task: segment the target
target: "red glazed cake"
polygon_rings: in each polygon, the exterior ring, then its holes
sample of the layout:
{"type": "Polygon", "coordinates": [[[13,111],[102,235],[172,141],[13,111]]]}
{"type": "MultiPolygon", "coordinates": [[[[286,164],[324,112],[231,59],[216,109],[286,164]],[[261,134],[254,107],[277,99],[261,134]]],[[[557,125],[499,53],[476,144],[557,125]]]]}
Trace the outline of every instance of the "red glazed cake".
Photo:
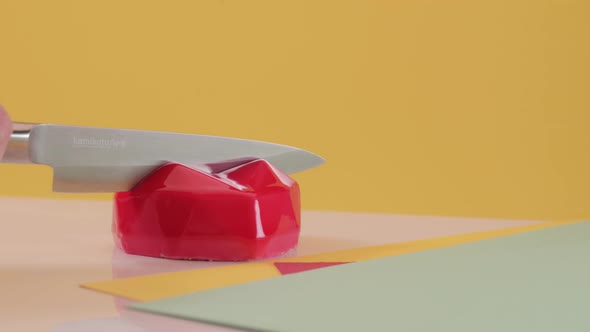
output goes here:
{"type": "Polygon", "coordinates": [[[300,192],[297,182],[264,160],[255,160],[218,173],[210,173],[180,164],[172,163],[164,165],[146,177],[130,191],[116,193],[114,199],[113,234],[116,245],[128,254],[175,259],[238,261],[278,257],[293,251],[297,247],[300,231],[300,192]]]}

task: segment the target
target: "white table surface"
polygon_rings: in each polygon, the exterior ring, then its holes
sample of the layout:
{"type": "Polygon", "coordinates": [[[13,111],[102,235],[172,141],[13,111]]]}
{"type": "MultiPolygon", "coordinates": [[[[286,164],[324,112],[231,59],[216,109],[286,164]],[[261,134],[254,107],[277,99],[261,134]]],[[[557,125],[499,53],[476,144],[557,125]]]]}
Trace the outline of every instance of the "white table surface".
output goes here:
{"type": "MultiPolygon", "coordinates": [[[[229,264],[223,263],[176,261],[127,255],[114,248],[111,232],[112,210],[111,203],[102,201],[58,200],[4,197],[0,199],[0,293],[0,331],[53,331],[57,332],[88,331],[235,331],[225,328],[141,313],[125,309],[126,300],[80,288],[80,283],[229,264]]],[[[540,223],[535,221],[501,220],[387,215],[354,213],[304,211],[302,215],[302,234],[297,255],[305,255],[366,246],[423,239],[464,233],[536,224],[540,223]]]]}

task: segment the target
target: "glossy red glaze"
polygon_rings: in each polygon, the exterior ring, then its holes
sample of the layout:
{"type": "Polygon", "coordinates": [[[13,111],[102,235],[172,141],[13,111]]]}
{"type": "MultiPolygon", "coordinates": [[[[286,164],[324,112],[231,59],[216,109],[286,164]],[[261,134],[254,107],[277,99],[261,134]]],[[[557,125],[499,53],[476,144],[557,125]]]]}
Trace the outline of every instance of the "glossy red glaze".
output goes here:
{"type": "Polygon", "coordinates": [[[300,231],[300,195],[298,183],[264,160],[255,160],[223,172],[211,174],[179,164],[166,164],[145,178],[129,192],[116,193],[114,200],[113,233],[116,245],[128,254],[177,259],[239,261],[281,256],[297,248],[300,231]]]}
{"type": "Polygon", "coordinates": [[[274,264],[277,269],[282,274],[280,275],[285,275],[303,272],[328,267],[345,264],[347,264],[350,262],[275,262],[274,264]]]}

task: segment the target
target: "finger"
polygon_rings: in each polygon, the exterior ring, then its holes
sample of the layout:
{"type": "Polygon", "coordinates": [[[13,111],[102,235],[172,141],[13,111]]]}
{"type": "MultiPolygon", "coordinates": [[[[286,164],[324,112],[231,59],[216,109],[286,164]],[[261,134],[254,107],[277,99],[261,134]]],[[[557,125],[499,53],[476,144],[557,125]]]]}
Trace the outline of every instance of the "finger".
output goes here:
{"type": "Polygon", "coordinates": [[[10,135],[12,132],[12,122],[8,114],[4,108],[0,104],[0,160],[4,154],[10,135]]]}

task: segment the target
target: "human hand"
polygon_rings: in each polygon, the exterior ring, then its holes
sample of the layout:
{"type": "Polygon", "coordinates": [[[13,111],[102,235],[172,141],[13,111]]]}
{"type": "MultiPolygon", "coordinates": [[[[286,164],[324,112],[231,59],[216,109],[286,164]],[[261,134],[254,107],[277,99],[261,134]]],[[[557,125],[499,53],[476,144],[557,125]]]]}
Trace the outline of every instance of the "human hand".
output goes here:
{"type": "Polygon", "coordinates": [[[4,154],[9,139],[12,132],[12,122],[6,110],[0,104],[0,161],[4,154]]]}

